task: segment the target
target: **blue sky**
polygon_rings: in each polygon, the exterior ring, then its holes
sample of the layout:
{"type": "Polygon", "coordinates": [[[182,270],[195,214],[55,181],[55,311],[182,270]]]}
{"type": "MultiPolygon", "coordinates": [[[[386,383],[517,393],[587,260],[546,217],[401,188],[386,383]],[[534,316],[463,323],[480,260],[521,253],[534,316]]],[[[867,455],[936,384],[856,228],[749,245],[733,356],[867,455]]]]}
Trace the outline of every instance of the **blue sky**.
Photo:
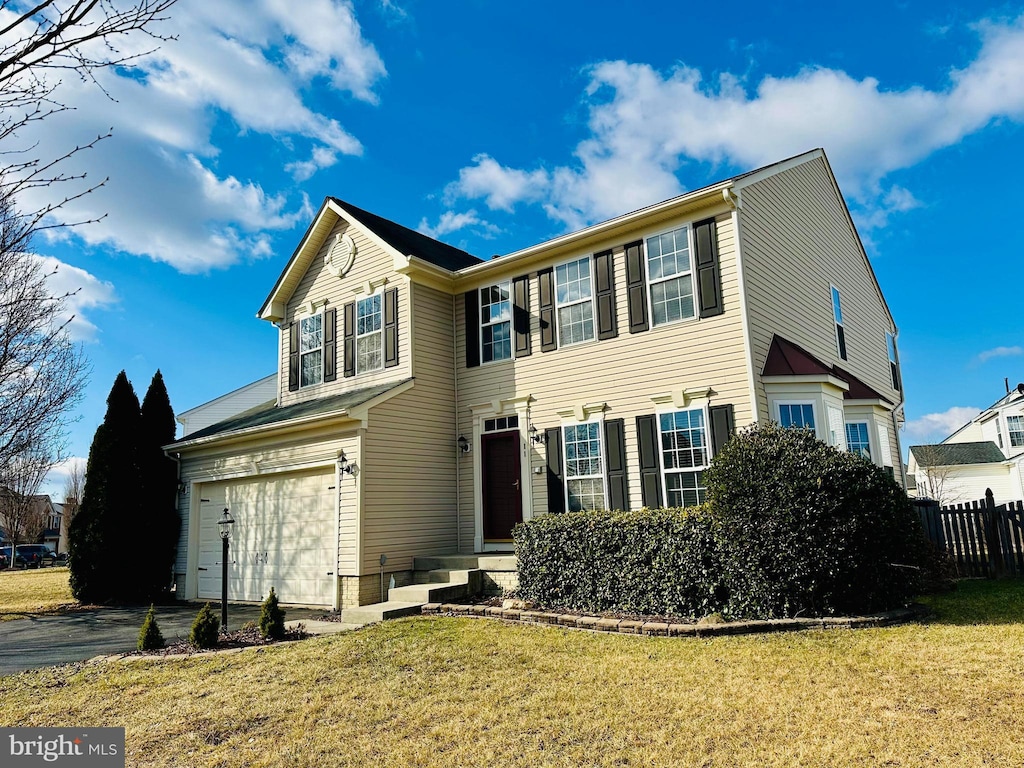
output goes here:
{"type": "MultiPolygon", "coordinates": [[[[67,78],[58,93],[74,110],[42,123],[28,139],[54,154],[114,127],[114,136],[74,158],[69,167],[107,184],[66,209],[67,219],[107,218],[35,243],[39,255],[60,262],[55,288],[79,288],[73,331],[92,362],[92,375],[70,435],[70,453],[84,458],[117,371],[125,368],[141,398],[156,368],[162,369],[176,412],[185,410],[275,371],[275,329],[254,316],[325,195],[335,196],[485,257],[510,251],[815,147],[826,149],[898,326],[907,401],[903,445],[939,440],[1004,393],[1003,380],[1024,381],[1021,304],[1024,189],[1016,182],[1024,168],[1024,4],[930,2],[834,4],[810,3],[709,5],[580,1],[498,3],[481,0],[303,0],[180,0],[160,32],[177,36],[132,69],[103,73],[107,99],[94,86],[67,78]]],[[[59,495],[63,481],[57,471],[45,490],[59,495]]]]}

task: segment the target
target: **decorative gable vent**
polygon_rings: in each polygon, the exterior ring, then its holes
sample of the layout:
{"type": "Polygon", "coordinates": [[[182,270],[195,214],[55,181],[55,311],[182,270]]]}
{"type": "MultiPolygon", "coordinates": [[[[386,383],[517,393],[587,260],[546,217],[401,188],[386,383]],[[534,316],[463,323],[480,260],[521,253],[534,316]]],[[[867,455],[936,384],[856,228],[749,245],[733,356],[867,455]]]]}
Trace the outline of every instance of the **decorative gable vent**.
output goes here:
{"type": "Polygon", "coordinates": [[[325,265],[329,272],[337,277],[342,277],[347,274],[353,264],[357,249],[355,243],[347,233],[339,233],[335,237],[324,258],[325,265]]]}

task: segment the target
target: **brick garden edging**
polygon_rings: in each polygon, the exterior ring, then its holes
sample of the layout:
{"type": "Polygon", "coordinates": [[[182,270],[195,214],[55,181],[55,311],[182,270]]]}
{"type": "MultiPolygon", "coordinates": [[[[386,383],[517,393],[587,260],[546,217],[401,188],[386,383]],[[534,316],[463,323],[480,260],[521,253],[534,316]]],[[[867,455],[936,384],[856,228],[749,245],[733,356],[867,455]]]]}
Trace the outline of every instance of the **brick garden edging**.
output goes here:
{"type": "Polygon", "coordinates": [[[588,615],[566,614],[490,606],[441,603],[427,603],[420,609],[423,615],[446,615],[491,618],[535,624],[548,624],[570,628],[638,635],[685,637],[708,637],[730,635],[811,630],[876,628],[909,622],[928,616],[929,610],[924,606],[918,605],[865,616],[755,620],[718,623],[690,624],[629,620],[588,615]]]}

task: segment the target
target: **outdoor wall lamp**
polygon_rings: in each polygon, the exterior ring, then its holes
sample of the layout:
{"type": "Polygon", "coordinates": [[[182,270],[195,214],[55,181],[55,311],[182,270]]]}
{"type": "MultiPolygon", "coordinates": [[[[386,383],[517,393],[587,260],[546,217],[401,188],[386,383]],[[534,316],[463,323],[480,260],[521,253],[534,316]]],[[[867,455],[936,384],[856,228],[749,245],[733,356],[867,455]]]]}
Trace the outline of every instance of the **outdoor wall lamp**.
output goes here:
{"type": "Polygon", "coordinates": [[[532,443],[536,445],[546,442],[546,434],[539,432],[535,425],[531,424],[529,428],[529,436],[532,443]]]}
{"type": "Polygon", "coordinates": [[[349,463],[349,462],[343,450],[338,457],[338,468],[342,473],[352,475],[354,471],[354,465],[349,463]]]}
{"type": "Polygon", "coordinates": [[[177,485],[177,489],[179,494],[184,494],[188,491],[188,486],[184,481],[179,481],[177,485]]]}
{"type": "Polygon", "coordinates": [[[468,453],[470,450],[470,444],[464,436],[460,435],[457,440],[459,450],[463,453],[468,453]]]}

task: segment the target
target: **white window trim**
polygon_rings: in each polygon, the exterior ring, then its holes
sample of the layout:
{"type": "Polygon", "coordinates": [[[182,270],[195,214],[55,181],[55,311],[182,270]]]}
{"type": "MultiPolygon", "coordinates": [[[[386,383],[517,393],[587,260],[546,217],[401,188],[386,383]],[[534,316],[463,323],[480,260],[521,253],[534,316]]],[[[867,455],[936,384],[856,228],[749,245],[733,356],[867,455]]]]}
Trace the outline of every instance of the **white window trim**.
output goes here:
{"type": "Polygon", "coordinates": [[[1005,417],[1007,421],[1007,437],[1010,448],[1015,448],[1024,447],[1024,440],[1016,443],[1014,441],[1014,433],[1024,435],[1024,415],[1020,414],[1009,414],[1005,417]],[[1010,419],[1014,419],[1019,420],[1020,429],[1016,430],[1011,429],[1010,423],[1010,419]]]}
{"type": "Polygon", "coordinates": [[[555,265],[552,270],[552,282],[555,316],[556,336],[559,347],[567,347],[590,343],[597,341],[597,310],[595,298],[595,284],[596,280],[592,255],[588,255],[566,260],[555,265]],[[558,268],[576,262],[586,262],[589,270],[590,293],[589,297],[576,300],[569,302],[561,303],[558,298],[558,268]],[[560,309],[589,303],[591,307],[591,315],[593,330],[593,334],[590,338],[586,338],[579,341],[565,342],[562,338],[562,327],[560,309]]]}
{"type": "Polygon", "coordinates": [[[511,279],[482,286],[478,289],[478,316],[477,321],[479,328],[479,357],[481,366],[496,363],[500,363],[515,359],[515,342],[513,322],[514,314],[514,306],[511,279]],[[509,357],[485,361],[484,354],[484,328],[501,324],[506,322],[509,327],[509,357]],[[504,286],[508,294],[509,310],[508,319],[485,323],[482,318],[483,300],[483,292],[491,288],[504,286]]]}
{"type": "Polygon", "coordinates": [[[843,451],[849,450],[846,438],[844,413],[843,409],[830,404],[826,404],[827,423],[827,427],[829,439],[829,444],[843,451]]]}
{"type": "MultiPolygon", "coordinates": [[[[567,442],[565,438],[565,428],[593,424],[598,424],[598,436],[600,443],[600,452],[602,492],[605,508],[608,504],[609,496],[607,473],[607,451],[603,412],[599,417],[583,420],[575,419],[571,421],[564,419],[560,425],[562,450],[563,501],[565,511],[570,511],[569,490],[570,477],[568,473],[568,455],[567,442]]],[[[595,479],[597,475],[577,475],[571,479],[595,479]]]]}
{"type": "Polygon", "coordinates": [[[657,434],[658,442],[657,449],[660,468],[662,498],[666,506],[669,506],[669,497],[667,485],[667,477],[668,473],[677,474],[689,472],[700,472],[705,471],[709,468],[713,455],[713,446],[711,441],[709,411],[708,405],[706,404],[686,407],[657,410],[655,414],[657,420],[657,434]],[[661,424],[660,416],[667,414],[673,414],[686,411],[701,411],[703,415],[703,426],[707,463],[701,467],[697,467],[674,470],[667,470],[665,466],[661,424]]]}
{"type": "Polygon", "coordinates": [[[367,295],[356,299],[354,314],[355,330],[354,339],[355,375],[376,372],[384,369],[384,298],[382,288],[367,295]],[[359,306],[361,302],[370,301],[376,297],[380,297],[380,313],[381,321],[378,329],[369,333],[360,334],[358,329],[359,325],[359,306]],[[374,335],[380,335],[380,366],[364,369],[360,367],[359,340],[367,338],[374,335]]]}
{"type": "MultiPolygon", "coordinates": [[[[299,348],[298,377],[300,389],[313,387],[322,384],[324,379],[324,346],[325,324],[325,314],[322,308],[311,312],[307,315],[299,318],[299,348]],[[303,323],[320,317],[320,343],[319,347],[304,351],[302,349],[303,323]],[[302,359],[317,353],[320,357],[320,375],[318,380],[307,384],[303,384],[302,367],[302,359]]],[[[313,310],[314,305],[310,304],[309,310],[313,310]]]]}
{"type": "Polygon", "coordinates": [[[644,237],[643,242],[644,276],[645,277],[650,328],[654,329],[699,320],[697,289],[694,273],[694,262],[696,257],[692,223],[686,222],[679,225],[657,231],[644,237]],[[648,240],[685,227],[687,230],[687,244],[690,261],[690,268],[688,272],[677,272],[668,277],[664,276],[652,281],[650,274],[649,251],[648,240]],[[652,289],[655,283],[661,283],[676,279],[684,276],[689,278],[694,307],[693,316],[656,324],[654,314],[654,303],[652,289]]]}

